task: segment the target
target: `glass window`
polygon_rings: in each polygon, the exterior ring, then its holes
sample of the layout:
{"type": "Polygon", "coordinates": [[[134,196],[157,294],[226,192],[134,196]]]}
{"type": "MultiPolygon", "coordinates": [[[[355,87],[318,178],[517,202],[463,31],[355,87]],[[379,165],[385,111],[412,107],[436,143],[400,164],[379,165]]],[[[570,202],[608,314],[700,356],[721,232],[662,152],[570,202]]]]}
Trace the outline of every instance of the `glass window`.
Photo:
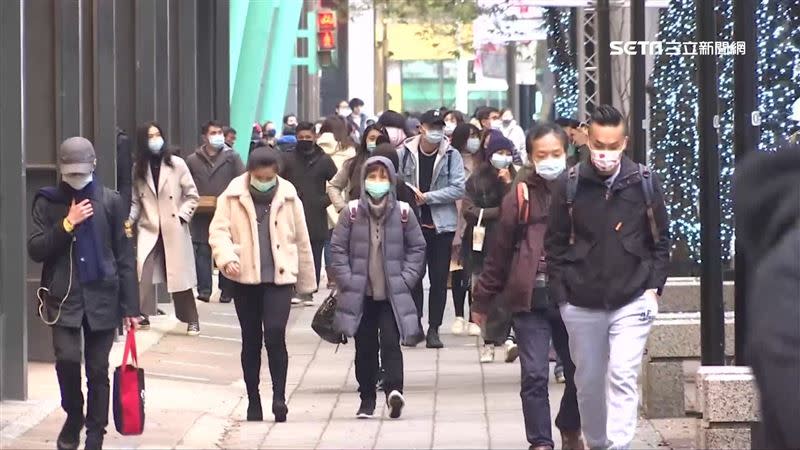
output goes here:
{"type": "Polygon", "coordinates": [[[404,110],[412,112],[421,112],[443,106],[454,107],[456,99],[456,90],[457,62],[454,60],[434,61],[403,61],[402,66],[402,102],[404,110]]]}

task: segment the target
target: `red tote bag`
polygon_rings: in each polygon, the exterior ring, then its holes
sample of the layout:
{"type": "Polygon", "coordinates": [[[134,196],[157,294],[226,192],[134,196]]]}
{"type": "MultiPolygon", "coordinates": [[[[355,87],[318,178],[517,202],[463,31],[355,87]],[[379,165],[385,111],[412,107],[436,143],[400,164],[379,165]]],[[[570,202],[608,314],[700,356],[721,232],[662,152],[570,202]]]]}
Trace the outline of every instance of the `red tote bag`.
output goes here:
{"type": "Polygon", "coordinates": [[[143,433],[145,418],[145,393],[144,370],[138,367],[138,360],[134,329],[130,329],[127,336],[122,363],[122,365],[116,368],[114,374],[113,410],[115,425],[118,432],[123,435],[139,435],[143,433]],[[128,364],[129,355],[131,357],[133,364],[128,364]]]}

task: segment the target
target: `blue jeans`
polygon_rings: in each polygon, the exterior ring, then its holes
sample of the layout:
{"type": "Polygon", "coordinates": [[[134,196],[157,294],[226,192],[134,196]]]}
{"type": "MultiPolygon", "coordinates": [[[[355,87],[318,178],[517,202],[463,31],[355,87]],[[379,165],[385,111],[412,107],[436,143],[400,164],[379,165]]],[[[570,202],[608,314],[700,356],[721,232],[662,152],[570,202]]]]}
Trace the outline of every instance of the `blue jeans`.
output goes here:
{"type": "MultiPolygon", "coordinates": [[[[211,255],[211,248],[207,243],[197,242],[193,242],[193,246],[195,254],[196,271],[198,284],[197,285],[198,295],[202,297],[209,298],[212,292],[212,277],[213,263],[211,255]]],[[[232,297],[232,283],[228,281],[220,271],[218,278],[218,286],[222,293],[222,297],[232,297]]]]}
{"type": "Polygon", "coordinates": [[[549,372],[549,352],[551,336],[557,353],[564,363],[566,381],[565,390],[556,419],[556,426],[563,432],[572,432],[581,430],[581,423],[574,380],[575,367],[569,355],[568,334],[558,311],[534,311],[514,314],[513,325],[519,349],[521,373],[521,399],[527,438],[531,446],[553,446],[548,386],[549,372]]]}

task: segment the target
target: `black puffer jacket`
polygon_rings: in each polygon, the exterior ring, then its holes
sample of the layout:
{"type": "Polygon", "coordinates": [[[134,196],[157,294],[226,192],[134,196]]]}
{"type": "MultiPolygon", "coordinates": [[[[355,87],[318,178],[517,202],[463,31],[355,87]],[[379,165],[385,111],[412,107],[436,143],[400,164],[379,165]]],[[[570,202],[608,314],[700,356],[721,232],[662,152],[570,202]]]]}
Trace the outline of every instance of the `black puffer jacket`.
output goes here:
{"type": "Polygon", "coordinates": [[[562,174],[554,188],[545,243],[550,291],[554,301],[585,308],[615,310],[630,303],[648,289],[662,290],[667,278],[671,243],[668,217],[658,177],[653,173],[653,210],[659,232],[658,242],[654,243],[649,225],[641,176],[636,163],[623,155],[621,169],[611,189],[607,189],[604,178],[598,175],[591,164],[580,164],[579,181],[573,207],[573,216],[571,221],[566,200],[568,173],[562,174]],[[571,226],[574,226],[575,242],[570,245],[571,226]]]}
{"type": "Polygon", "coordinates": [[[800,430],[796,421],[800,414],[800,317],[800,180],[800,146],[793,145],[775,153],[755,152],[736,168],[734,187],[735,216],[737,220],[737,237],[744,248],[747,272],[747,309],[748,313],[747,350],[748,361],[753,369],[760,392],[762,416],[766,449],[800,448],[800,430]]]}
{"type": "MultiPolygon", "coordinates": [[[[67,299],[63,305],[61,315],[57,325],[76,328],[81,326],[85,314],[91,330],[107,330],[119,327],[122,317],[140,316],[139,307],[136,259],[133,249],[132,237],[126,234],[124,224],[127,217],[127,207],[119,193],[97,185],[91,200],[94,213],[92,220],[102,246],[103,259],[101,263],[110,274],[104,279],[81,285],[76,254],[73,252],[72,286],[67,299]]],[[[64,231],[63,222],[69,210],[68,203],[54,201],[39,193],[34,199],[28,246],[29,258],[38,263],[43,263],[41,286],[49,289],[51,296],[62,299],[67,293],[70,282],[70,251],[73,235],[64,231]]]]}

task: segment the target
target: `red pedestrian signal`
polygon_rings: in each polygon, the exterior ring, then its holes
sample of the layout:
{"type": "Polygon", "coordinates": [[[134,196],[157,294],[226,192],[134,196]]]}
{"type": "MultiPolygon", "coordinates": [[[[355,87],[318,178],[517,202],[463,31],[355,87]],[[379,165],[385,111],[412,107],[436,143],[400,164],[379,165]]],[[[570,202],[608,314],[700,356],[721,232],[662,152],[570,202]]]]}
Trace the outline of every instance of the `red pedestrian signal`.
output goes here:
{"type": "Polygon", "coordinates": [[[323,31],[318,34],[318,51],[331,51],[336,49],[336,41],[334,31],[323,31]]]}
{"type": "Polygon", "coordinates": [[[317,16],[317,27],[318,31],[331,31],[335,30],[337,25],[335,12],[328,10],[319,10],[317,16]]]}

